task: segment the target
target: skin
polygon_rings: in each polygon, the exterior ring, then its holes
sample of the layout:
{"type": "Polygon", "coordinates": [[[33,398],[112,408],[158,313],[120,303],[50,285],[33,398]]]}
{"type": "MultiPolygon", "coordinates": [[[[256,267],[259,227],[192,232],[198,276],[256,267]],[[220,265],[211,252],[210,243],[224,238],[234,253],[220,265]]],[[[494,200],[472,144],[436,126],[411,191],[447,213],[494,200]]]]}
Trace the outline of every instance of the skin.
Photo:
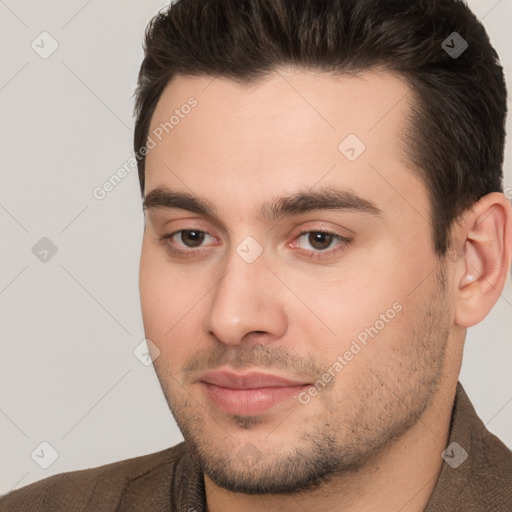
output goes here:
{"type": "Polygon", "coordinates": [[[466,330],[486,317],[503,289],[511,259],[512,208],[501,193],[486,195],[454,226],[452,236],[459,242],[458,257],[440,261],[434,253],[429,223],[430,204],[425,187],[406,158],[403,136],[414,95],[402,79],[382,69],[338,77],[297,69],[281,69],[255,84],[241,85],[224,78],[178,76],[170,82],[160,98],[151,122],[150,133],[193,95],[199,104],[151,149],[146,158],[146,195],[160,186],[206,199],[217,209],[214,217],[180,209],[158,208],[146,210],[140,269],[141,305],[146,336],[160,350],[153,364],[168,403],[193,456],[203,465],[208,511],[255,510],[424,511],[442,466],[466,330]],[[260,370],[314,383],[351,347],[351,342],[397,303],[402,307],[307,405],[293,397],[257,415],[233,415],[220,410],[204,392],[198,378],[203,371],[221,368],[260,370]],[[316,210],[268,222],[257,216],[261,205],[274,198],[325,187],[348,190],[374,203],[381,211],[379,217],[352,210],[316,210]],[[337,148],[348,134],[355,134],[367,147],[355,161],[349,161],[337,148]],[[235,250],[250,235],[264,251],[250,264],[235,250]],[[351,239],[347,244],[335,238],[318,241],[301,231],[323,230],[351,239]],[[189,252],[188,258],[171,253],[171,246],[189,252]],[[159,237],[178,232],[162,242],[159,237]]]}

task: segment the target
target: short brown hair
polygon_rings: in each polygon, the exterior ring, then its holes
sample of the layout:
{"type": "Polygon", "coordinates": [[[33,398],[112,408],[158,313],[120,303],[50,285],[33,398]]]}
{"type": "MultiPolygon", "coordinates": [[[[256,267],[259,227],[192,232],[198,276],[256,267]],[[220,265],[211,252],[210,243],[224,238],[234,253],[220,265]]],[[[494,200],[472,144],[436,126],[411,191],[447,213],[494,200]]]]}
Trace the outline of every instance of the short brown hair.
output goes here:
{"type": "MultiPolygon", "coordinates": [[[[431,219],[434,248],[438,256],[445,256],[450,244],[449,231],[453,222],[476,201],[490,192],[503,192],[503,157],[505,137],[506,91],[502,67],[484,28],[464,2],[457,0],[178,0],[151,19],[147,28],[144,46],[145,56],[139,73],[136,93],[134,147],[136,154],[146,145],[151,118],[161,94],[168,82],[176,75],[194,76],[205,75],[226,77],[242,83],[256,82],[279,67],[291,65],[301,68],[338,73],[354,72],[381,67],[397,73],[405,79],[415,93],[413,124],[407,136],[410,158],[428,191],[432,209],[431,219]],[[449,37],[456,32],[469,46],[457,57],[443,49],[443,41],[448,40],[449,48],[455,44],[449,37]]],[[[138,160],[140,188],[144,195],[145,158],[138,160]]]]}

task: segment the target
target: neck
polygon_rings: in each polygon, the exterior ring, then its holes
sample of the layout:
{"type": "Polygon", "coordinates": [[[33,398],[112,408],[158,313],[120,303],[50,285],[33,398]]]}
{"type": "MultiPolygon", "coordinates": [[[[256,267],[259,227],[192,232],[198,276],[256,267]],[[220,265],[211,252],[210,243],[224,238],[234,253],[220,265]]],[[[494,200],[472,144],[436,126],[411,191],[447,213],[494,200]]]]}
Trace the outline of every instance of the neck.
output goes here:
{"type": "Polygon", "coordinates": [[[304,510],[315,510],[343,512],[361,512],[378,510],[382,512],[423,512],[435,487],[443,462],[441,454],[447,445],[451,416],[457,381],[448,383],[442,381],[438,390],[434,395],[429,406],[414,426],[375,455],[357,470],[334,477],[321,486],[309,492],[292,495],[250,495],[231,492],[219,487],[205,475],[205,485],[208,512],[296,511],[299,503],[304,510]]]}

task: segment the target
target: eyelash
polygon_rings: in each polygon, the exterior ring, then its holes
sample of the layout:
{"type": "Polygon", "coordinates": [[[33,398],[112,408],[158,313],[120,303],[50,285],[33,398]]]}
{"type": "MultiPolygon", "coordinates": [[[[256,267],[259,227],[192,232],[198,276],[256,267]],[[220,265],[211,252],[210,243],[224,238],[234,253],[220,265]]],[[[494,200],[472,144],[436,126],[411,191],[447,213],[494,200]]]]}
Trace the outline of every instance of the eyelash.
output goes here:
{"type": "MultiPolygon", "coordinates": [[[[352,241],[351,239],[326,230],[319,229],[317,230],[306,230],[299,233],[296,238],[300,238],[306,234],[315,233],[320,233],[333,236],[333,241],[337,240],[337,241],[341,242],[336,249],[332,249],[307,251],[304,255],[312,259],[324,256],[326,254],[332,256],[345,250],[352,241]]],[[[177,234],[190,231],[208,234],[207,232],[197,229],[189,228],[191,229],[181,229],[159,237],[159,241],[165,245],[166,247],[172,254],[184,257],[192,257],[200,253],[208,251],[204,249],[181,250],[172,245],[167,241],[172,239],[177,234]]]]}

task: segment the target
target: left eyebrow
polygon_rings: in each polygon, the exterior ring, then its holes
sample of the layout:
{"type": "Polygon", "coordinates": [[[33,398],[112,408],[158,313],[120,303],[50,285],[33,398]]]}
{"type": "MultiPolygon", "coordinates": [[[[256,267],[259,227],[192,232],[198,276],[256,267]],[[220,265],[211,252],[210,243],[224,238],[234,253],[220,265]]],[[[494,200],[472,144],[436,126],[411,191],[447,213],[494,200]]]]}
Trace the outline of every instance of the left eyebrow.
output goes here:
{"type": "Polygon", "coordinates": [[[277,198],[263,205],[260,211],[260,217],[268,222],[274,222],[282,217],[306,213],[317,210],[346,210],[378,217],[382,215],[382,210],[378,208],[376,204],[349,191],[327,187],[314,191],[300,192],[290,196],[277,198]]]}
{"type": "MultiPolygon", "coordinates": [[[[298,192],[289,196],[275,198],[260,207],[259,217],[268,223],[272,223],[281,218],[306,213],[317,210],[345,210],[370,215],[376,217],[382,216],[382,210],[378,208],[376,204],[348,190],[342,190],[329,187],[313,191],[298,192]]],[[[216,209],[209,201],[191,194],[183,192],[172,191],[166,187],[158,187],[148,193],[145,197],[143,203],[144,211],[155,209],[182,209],[198,214],[218,218],[216,209]]]]}

